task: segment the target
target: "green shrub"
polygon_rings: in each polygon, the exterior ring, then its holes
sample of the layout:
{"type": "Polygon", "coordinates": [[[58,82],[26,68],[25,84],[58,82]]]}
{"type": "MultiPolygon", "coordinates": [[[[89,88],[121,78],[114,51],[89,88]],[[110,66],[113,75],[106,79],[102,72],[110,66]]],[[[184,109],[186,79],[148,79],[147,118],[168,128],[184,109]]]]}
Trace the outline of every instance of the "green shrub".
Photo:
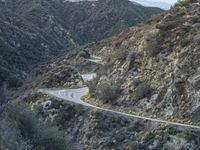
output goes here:
{"type": "Polygon", "coordinates": [[[168,129],[168,133],[172,135],[176,135],[179,131],[175,128],[173,127],[169,127],[168,129]]]}
{"type": "Polygon", "coordinates": [[[188,6],[188,5],[190,2],[190,0],[178,0],[177,6],[178,5],[184,7],[188,6]]]}
{"type": "Polygon", "coordinates": [[[175,21],[161,21],[160,23],[156,25],[157,28],[164,31],[173,29],[174,28],[177,26],[177,22],[175,21]]]}
{"type": "Polygon", "coordinates": [[[144,49],[146,52],[148,56],[152,56],[152,57],[157,55],[160,51],[158,39],[162,37],[160,36],[159,32],[159,29],[153,29],[151,30],[150,30],[144,33],[144,49]]]}
{"type": "Polygon", "coordinates": [[[98,98],[102,100],[102,101],[106,103],[107,102],[111,103],[115,103],[117,101],[113,101],[119,96],[120,92],[120,87],[116,85],[112,85],[108,83],[104,83],[100,85],[97,87],[97,93],[96,93],[98,98]]]}
{"type": "Polygon", "coordinates": [[[78,55],[79,57],[88,58],[89,60],[90,56],[89,52],[88,52],[84,50],[83,50],[81,51],[80,51],[78,55]]]}
{"type": "Polygon", "coordinates": [[[132,69],[133,67],[134,69],[135,64],[136,54],[134,52],[130,52],[127,59],[128,63],[128,70],[132,69]]]}
{"type": "Polygon", "coordinates": [[[136,87],[140,85],[142,82],[142,81],[138,79],[134,79],[133,81],[133,85],[136,87]]]}
{"type": "Polygon", "coordinates": [[[96,95],[96,88],[99,80],[99,76],[97,74],[97,77],[91,81],[89,81],[86,83],[89,89],[89,92],[92,97],[95,97],[96,95]]]}
{"type": "Polygon", "coordinates": [[[151,86],[144,82],[140,84],[139,84],[135,91],[135,99],[137,100],[142,99],[146,97],[148,98],[151,97],[151,96],[153,92],[153,88],[152,90],[151,86]]]}
{"type": "Polygon", "coordinates": [[[158,21],[162,20],[163,16],[162,12],[160,15],[160,13],[158,14],[153,14],[147,22],[147,23],[156,22],[160,22],[158,21]]]}
{"type": "Polygon", "coordinates": [[[190,22],[194,24],[199,22],[200,20],[198,15],[193,16],[190,20],[192,21],[190,22]]]}
{"type": "Polygon", "coordinates": [[[5,68],[1,66],[0,67],[0,82],[7,82],[9,87],[11,88],[15,88],[21,86],[22,84],[22,82],[17,77],[12,75],[11,71],[10,71],[5,68]]]}
{"type": "Polygon", "coordinates": [[[185,39],[180,42],[182,43],[180,43],[182,48],[186,47],[190,42],[190,40],[189,39],[185,39]]]}
{"type": "Polygon", "coordinates": [[[23,103],[17,103],[14,105],[15,104],[10,104],[7,106],[5,111],[9,118],[15,122],[15,126],[20,130],[23,136],[28,137],[32,137],[35,133],[36,135],[40,127],[40,123],[37,117],[34,112],[30,110],[28,106],[23,103]]]}
{"type": "Polygon", "coordinates": [[[199,32],[195,33],[195,34],[193,38],[193,41],[197,44],[199,44],[200,42],[200,32],[199,32]]]}
{"type": "Polygon", "coordinates": [[[123,50],[119,49],[115,51],[113,55],[113,59],[117,60],[122,63],[125,61],[128,55],[128,54],[127,50],[123,50]]]}
{"type": "Polygon", "coordinates": [[[39,134],[37,134],[33,140],[33,144],[34,142],[36,146],[39,150],[42,146],[45,150],[65,150],[69,148],[68,146],[67,139],[64,133],[60,131],[59,131],[57,127],[52,127],[45,125],[47,126],[42,127],[39,134]]]}
{"type": "Polygon", "coordinates": [[[17,77],[11,76],[13,77],[8,78],[8,84],[10,88],[16,88],[22,86],[23,82],[19,79],[17,77]]]}
{"type": "Polygon", "coordinates": [[[145,135],[144,139],[145,143],[148,143],[154,139],[155,139],[156,135],[157,134],[152,131],[151,131],[145,135]]]}
{"type": "MultiPolygon", "coordinates": [[[[10,78],[11,74],[10,74],[9,70],[8,70],[2,66],[0,66],[0,81],[6,81],[7,78],[10,78]]],[[[1,65],[2,65],[2,64],[1,63],[1,65]]]]}
{"type": "MultiPolygon", "coordinates": [[[[39,120],[37,114],[29,108],[29,106],[23,103],[14,103],[12,104],[8,104],[5,109],[3,114],[2,114],[1,118],[5,118],[3,117],[6,116],[9,118],[10,123],[14,129],[18,131],[19,135],[18,136],[28,140],[33,147],[34,149],[43,150],[64,150],[68,149],[68,143],[66,135],[60,131],[59,131],[57,127],[55,127],[45,124],[39,120]]],[[[7,144],[11,144],[13,143],[9,143],[7,144]]],[[[0,136],[1,138],[1,133],[0,136]]]]}
{"type": "Polygon", "coordinates": [[[13,128],[12,121],[8,117],[4,116],[4,118],[1,118],[0,121],[0,149],[5,150],[5,149],[14,150],[30,150],[32,149],[32,145],[30,144],[28,140],[25,139],[21,136],[20,131],[15,128],[13,128]]]}
{"type": "Polygon", "coordinates": [[[193,141],[198,142],[199,137],[200,133],[199,131],[194,132],[194,131],[189,130],[187,131],[186,129],[185,134],[186,135],[184,135],[187,140],[189,141],[193,141]]]}
{"type": "Polygon", "coordinates": [[[108,58],[106,62],[108,62],[106,64],[101,67],[100,68],[97,73],[100,77],[101,76],[109,74],[111,70],[112,69],[109,69],[113,67],[115,62],[112,60],[111,61],[112,57],[111,57],[109,58],[108,58]]]}

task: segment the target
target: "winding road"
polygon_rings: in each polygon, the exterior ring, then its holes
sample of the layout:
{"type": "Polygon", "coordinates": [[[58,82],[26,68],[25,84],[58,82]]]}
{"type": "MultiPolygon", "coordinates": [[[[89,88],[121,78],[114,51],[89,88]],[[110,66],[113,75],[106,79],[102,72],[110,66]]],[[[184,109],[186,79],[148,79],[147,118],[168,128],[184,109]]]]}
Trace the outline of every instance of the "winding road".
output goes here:
{"type": "Polygon", "coordinates": [[[89,74],[82,74],[81,76],[84,82],[90,81],[94,79],[94,77],[95,79],[97,75],[95,74],[97,73],[91,73],[89,74]]]}
{"type": "Polygon", "coordinates": [[[102,62],[101,57],[95,56],[91,56],[91,59],[87,59],[88,61],[93,62],[97,64],[102,64],[102,62]]]}
{"type": "MultiPolygon", "coordinates": [[[[57,89],[40,89],[39,92],[43,93],[56,98],[71,102],[73,103],[82,105],[88,107],[93,108],[104,111],[114,113],[119,115],[131,117],[140,119],[147,120],[154,122],[170,125],[184,127],[192,128],[196,129],[200,129],[200,126],[191,125],[187,124],[180,123],[167,121],[160,119],[155,119],[153,118],[136,115],[126,113],[114,110],[103,108],[96,106],[90,104],[85,102],[80,98],[88,93],[89,91],[88,87],[82,87],[84,88],[72,89],[61,89],[63,90],[57,89]]],[[[89,81],[96,77],[96,73],[92,73],[90,74],[86,74],[82,75],[83,80],[85,81],[89,81]]],[[[99,59],[99,57],[93,57],[93,59],[89,59],[89,61],[95,62],[100,62],[99,59]],[[98,61],[97,60],[98,58],[98,61]]]]}

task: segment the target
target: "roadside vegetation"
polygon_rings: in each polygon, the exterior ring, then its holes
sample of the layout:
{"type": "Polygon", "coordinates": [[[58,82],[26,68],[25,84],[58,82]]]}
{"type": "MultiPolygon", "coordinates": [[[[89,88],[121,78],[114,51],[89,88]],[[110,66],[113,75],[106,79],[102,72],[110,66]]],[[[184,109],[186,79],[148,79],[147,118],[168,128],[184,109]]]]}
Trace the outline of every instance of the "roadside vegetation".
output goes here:
{"type": "Polygon", "coordinates": [[[26,104],[22,103],[11,103],[1,107],[0,122],[0,149],[5,150],[5,149],[14,150],[33,150],[31,149],[40,150],[68,150],[69,148],[69,144],[67,138],[67,136],[55,126],[48,125],[42,122],[36,112],[32,111],[30,107],[26,104]]]}
{"type": "Polygon", "coordinates": [[[105,82],[99,83],[99,77],[98,77],[93,80],[88,82],[87,85],[89,89],[89,93],[91,97],[101,100],[104,103],[108,103],[115,104],[116,102],[116,100],[120,95],[121,90],[119,85],[117,83],[109,82],[105,82]]]}

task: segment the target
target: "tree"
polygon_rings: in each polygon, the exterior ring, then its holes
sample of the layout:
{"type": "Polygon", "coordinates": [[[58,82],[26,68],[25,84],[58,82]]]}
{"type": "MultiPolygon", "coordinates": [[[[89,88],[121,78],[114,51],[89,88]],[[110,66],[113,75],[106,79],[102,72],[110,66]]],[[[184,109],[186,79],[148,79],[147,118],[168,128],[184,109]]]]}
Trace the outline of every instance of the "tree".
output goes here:
{"type": "Polygon", "coordinates": [[[7,102],[7,92],[8,94],[7,89],[7,84],[8,83],[4,82],[0,84],[0,104],[3,104],[7,102]]]}

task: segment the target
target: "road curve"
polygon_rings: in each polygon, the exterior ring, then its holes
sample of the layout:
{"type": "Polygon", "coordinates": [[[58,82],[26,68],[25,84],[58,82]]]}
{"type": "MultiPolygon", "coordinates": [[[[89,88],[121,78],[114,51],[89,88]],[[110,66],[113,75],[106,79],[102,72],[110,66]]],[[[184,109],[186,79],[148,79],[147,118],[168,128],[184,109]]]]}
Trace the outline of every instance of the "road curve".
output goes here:
{"type": "Polygon", "coordinates": [[[58,90],[44,89],[40,89],[39,92],[41,92],[50,96],[57,98],[74,103],[82,105],[87,107],[99,109],[100,110],[109,112],[117,114],[124,116],[126,116],[140,119],[147,120],[159,123],[167,124],[176,126],[187,127],[191,128],[200,129],[200,126],[197,126],[185,124],[174,122],[166,121],[164,120],[151,118],[137,115],[130,114],[122,112],[121,112],[114,110],[103,108],[92,105],[81,100],[81,97],[85,95],[89,92],[89,90],[86,86],[85,88],[73,89],[58,90]]]}
{"type": "MultiPolygon", "coordinates": [[[[200,126],[191,125],[187,124],[180,123],[167,121],[160,119],[155,119],[153,118],[136,115],[126,113],[114,110],[98,107],[85,102],[81,99],[81,97],[89,93],[89,88],[87,87],[82,87],[84,88],[70,89],[61,89],[63,90],[57,89],[40,89],[39,92],[43,93],[56,98],[60,99],[77,104],[79,104],[88,107],[93,108],[104,111],[114,113],[119,115],[131,117],[140,119],[147,120],[154,122],[171,125],[183,127],[193,128],[196,129],[200,129],[200,126]]],[[[90,74],[83,74],[82,77],[84,81],[89,81],[96,77],[96,73],[92,73],[90,74]]],[[[94,59],[93,60],[97,60],[92,62],[98,63],[102,61],[101,60],[100,57],[93,56],[94,59]]],[[[88,61],[91,61],[89,58],[88,61]]]]}
{"type": "Polygon", "coordinates": [[[81,76],[84,82],[90,81],[94,79],[95,77],[96,79],[97,74],[95,73],[92,73],[88,74],[82,74],[81,76]]]}
{"type": "Polygon", "coordinates": [[[46,94],[50,96],[51,96],[64,100],[74,103],[92,107],[93,106],[81,100],[81,97],[85,95],[89,92],[89,90],[86,86],[85,88],[72,89],[58,90],[60,89],[55,90],[57,89],[40,89],[39,92],[46,94]]]}
{"type": "Polygon", "coordinates": [[[101,57],[95,56],[91,56],[91,59],[87,59],[88,61],[98,64],[102,64],[102,60],[101,57]]]}

